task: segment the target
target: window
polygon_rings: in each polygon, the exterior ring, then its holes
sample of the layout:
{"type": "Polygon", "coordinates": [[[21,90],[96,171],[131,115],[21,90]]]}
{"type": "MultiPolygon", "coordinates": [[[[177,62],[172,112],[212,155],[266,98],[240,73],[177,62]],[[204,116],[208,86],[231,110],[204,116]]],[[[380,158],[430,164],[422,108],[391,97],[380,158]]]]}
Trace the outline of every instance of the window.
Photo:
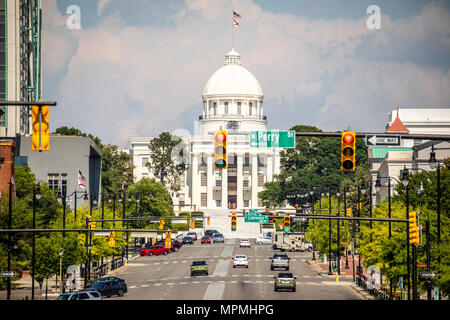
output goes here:
{"type": "Polygon", "coordinates": [[[201,164],[199,165],[203,166],[207,166],[207,159],[204,153],[202,153],[201,158],[201,164]]]}
{"type": "Polygon", "coordinates": [[[228,102],[225,102],[224,105],[224,114],[228,114],[228,102]]]}
{"type": "Polygon", "coordinates": [[[61,188],[62,193],[68,195],[67,192],[67,175],[66,173],[62,173],[61,176],[61,186],[62,190],[61,188]]]}
{"type": "Polygon", "coordinates": [[[217,104],[218,103],[214,102],[213,110],[213,114],[216,115],[217,115],[217,104]]]}
{"type": "Polygon", "coordinates": [[[245,200],[243,201],[244,203],[244,207],[249,207],[249,200],[245,200]]]}
{"type": "Polygon", "coordinates": [[[207,186],[207,176],[206,172],[201,172],[201,186],[207,186]]]}
{"type": "Polygon", "coordinates": [[[244,188],[248,188],[249,186],[249,180],[243,180],[243,186],[244,188]]]}
{"type": "Polygon", "coordinates": [[[240,115],[241,115],[241,102],[237,102],[237,114],[240,115]]]}
{"type": "Polygon", "coordinates": [[[244,165],[244,167],[248,167],[250,166],[250,162],[249,155],[250,154],[246,153],[244,159],[243,167],[244,165]]]}
{"type": "Polygon", "coordinates": [[[264,175],[258,175],[258,187],[260,187],[264,186],[264,175]]]}
{"type": "Polygon", "coordinates": [[[216,207],[221,207],[221,200],[216,200],[216,207]]]}
{"type": "Polygon", "coordinates": [[[216,180],[216,187],[221,187],[222,185],[221,180],[216,180]]]}
{"type": "Polygon", "coordinates": [[[48,184],[50,189],[56,192],[59,192],[59,174],[51,173],[48,174],[48,180],[47,178],[48,184]]]}
{"type": "Polygon", "coordinates": [[[207,193],[201,193],[201,205],[202,207],[206,207],[207,205],[207,193]]]}
{"type": "Polygon", "coordinates": [[[265,158],[261,156],[258,156],[258,167],[264,167],[265,165],[265,158]]]}
{"type": "Polygon", "coordinates": [[[252,115],[252,102],[250,102],[249,105],[249,115],[252,115]]]}
{"type": "Polygon", "coordinates": [[[149,162],[149,157],[142,157],[142,167],[146,167],[149,162]]]}

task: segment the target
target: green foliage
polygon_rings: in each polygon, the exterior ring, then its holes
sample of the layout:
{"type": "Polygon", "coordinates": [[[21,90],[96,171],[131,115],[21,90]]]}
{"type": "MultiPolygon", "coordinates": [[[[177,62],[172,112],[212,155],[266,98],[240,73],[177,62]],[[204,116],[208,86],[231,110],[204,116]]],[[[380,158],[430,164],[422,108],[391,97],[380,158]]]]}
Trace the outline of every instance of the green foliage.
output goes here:
{"type": "Polygon", "coordinates": [[[180,188],[180,175],[184,173],[186,166],[184,162],[174,159],[173,154],[180,158],[186,155],[185,145],[181,139],[167,132],[163,132],[157,137],[152,139],[149,145],[151,161],[147,164],[153,174],[163,185],[168,187],[171,191],[178,191],[180,188]]]}
{"type": "Polygon", "coordinates": [[[95,142],[96,145],[101,149],[103,149],[103,146],[100,139],[101,138],[95,137],[91,134],[87,134],[76,128],[72,127],[70,128],[66,126],[64,126],[56,129],[52,134],[64,135],[69,136],[77,136],[88,137],[95,142]]]}

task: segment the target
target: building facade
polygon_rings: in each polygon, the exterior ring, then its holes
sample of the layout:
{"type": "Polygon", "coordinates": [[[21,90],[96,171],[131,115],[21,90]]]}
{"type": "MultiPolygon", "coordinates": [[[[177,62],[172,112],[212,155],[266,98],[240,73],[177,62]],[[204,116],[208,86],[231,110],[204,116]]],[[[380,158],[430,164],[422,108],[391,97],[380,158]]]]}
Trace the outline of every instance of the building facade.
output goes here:
{"type": "MultiPolygon", "coordinates": [[[[279,150],[274,148],[251,148],[249,138],[250,131],[267,131],[267,119],[263,111],[263,93],[259,83],[252,73],[241,65],[240,56],[236,51],[232,50],[225,57],[225,64],[214,73],[207,82],[203,91],[201,113],[193,135],[183,137],[184,143],[188,146],[189,156],[185,173],[180,182],[181,190],[172,193],[172,198],[175,205],[192,206],[203,209],[263,208],[258,198],[258,192],[263,190],[264,183],[273,180],[275,175],[279,173],[280,167],[280,161],[279,150]],[[228,169],[214,169],[213,161],[214,153],[214,146],[213,135],[215,130],[227,130],[228,169]]],[[[130,153],[133,157],[134,175],[136,181],[145,177],[153,177],[146,164],[151,161],[149,147],[150,137],[130,137],[130,153]]]]}
{"type": "Polygon", "coordinates": [[[31,147],[31,136],[25,136],[20,138],[20,146],[21,164],[27,164],[35,176],[37,183],[48,183],[50,188],[60,194],[65,193],[67,197],[67,203],[69,207],[74,208],[75,204],[75,195],[77,198],[77,206],[78,208],[89,203],[90,197],[94,200],[100,201],[101,187],[101,171],[102,153],[98,146],[88,137],[70,136],[56,136],[51,136],[51,147],[49,151],[41,152],[33,151],[31,147]],[[78,186],[78,169],[85,178],[85,188],[78,186]],[[83,195],[87,192],[87,198],[83,195]]]}
{"type": "MultiPolygon", "coordinates": [[[[25,0],[21,1],[11,0],[0,0],[0,100],[17,101],[38,101],[41,97],[41,43],[41,0],[25,0]]],[[[0,138],[15,138],[22,135],[31,134],[31,114],[30,107],[24,106],[0,106],[0,138]]]]}

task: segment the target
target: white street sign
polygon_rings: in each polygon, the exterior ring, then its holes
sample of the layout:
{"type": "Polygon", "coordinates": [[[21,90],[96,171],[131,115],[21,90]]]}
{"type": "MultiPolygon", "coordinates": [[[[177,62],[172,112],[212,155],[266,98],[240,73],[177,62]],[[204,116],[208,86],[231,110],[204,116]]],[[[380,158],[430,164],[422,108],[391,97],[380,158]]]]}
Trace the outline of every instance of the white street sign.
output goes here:
{"type": "Polygon", "coordinates": [[[400,144],[401,137],[399,136],[390,136],[370,135],[366,135],[366,144],[367,146],[374,145],[395,146],[399,146],[400,144]]]}

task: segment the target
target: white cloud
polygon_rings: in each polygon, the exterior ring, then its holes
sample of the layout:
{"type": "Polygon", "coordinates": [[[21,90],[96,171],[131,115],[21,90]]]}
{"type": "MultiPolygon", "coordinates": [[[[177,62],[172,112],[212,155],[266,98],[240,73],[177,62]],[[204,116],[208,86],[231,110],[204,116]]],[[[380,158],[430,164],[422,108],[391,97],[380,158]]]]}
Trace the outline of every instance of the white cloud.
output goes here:
{"type": "Polygon", "coordinates": [[[98,16],[102,15],[102,14],[104,10],[111,2],[111,0],[100,0],[97,5],[97,14],[98,16]]]}
{"type": "MultiPolygon", "coordinates": [[[[424,39],[437,45],[430,50],[438,55],[447,49],[449,41],[448,24],[449,12],[433,4],[424,7],[420,15],[394,21],[383,14],[381,30],[367,30],[365,15],[358,20],[314,20],[288,14],[276,14],[264,11],[250,0],[241,0],[238,11],[242,14],[241,27],[235,33],[235,48],[241,55],[242,64],[258,77],[265,96],[265,112],[270,114],[274,110],[283,114],[271,124],[285,129],[294,121],[307,119],[327,131],[349,126],[341,117],[341,112],[352,113],[362,129],[384,129],[387,113],[394,105],[426,107],[448,107],[450,82],[448,72],[434,65],[426,65],[426,61],[416,62],[414,54],[403,57],[412,50],[420,51],[416,44],[424,39]]],[[[46,45],[43,56],[54,64],[44,71],[53,74],[64,73],[56,88],[61,97],[61,112],[55,122],[66,125],[75,125],[100,137],[105,141],[125,146],[130,135],[152,136],[163,130],[172,132],[171,124],[181,117],[186,117],[185,111],[197,106],[197,114],[191,114],[193,122],[201,112],[201,94],[208,79],[224,63],[224,55],[231,47],[231,8],[228,0],[187,0],[184,8],[168,19],[169,24],[132,26],[120,16],[120,2],[100,1],[97,6],[101,21],[95,28],[72,31],[61,28],[65,21],[56,11],[56,1],[52,0],[44,11],[57,18],[46,30],[46,45]],[[62,54],[57,56],[49,47],[51,42],[61,44],[62,54]],[[115,13],[106,14],[105,5],[115,13]]],[[[442,60],[450,65],[448,56],[442,60]]]]}

